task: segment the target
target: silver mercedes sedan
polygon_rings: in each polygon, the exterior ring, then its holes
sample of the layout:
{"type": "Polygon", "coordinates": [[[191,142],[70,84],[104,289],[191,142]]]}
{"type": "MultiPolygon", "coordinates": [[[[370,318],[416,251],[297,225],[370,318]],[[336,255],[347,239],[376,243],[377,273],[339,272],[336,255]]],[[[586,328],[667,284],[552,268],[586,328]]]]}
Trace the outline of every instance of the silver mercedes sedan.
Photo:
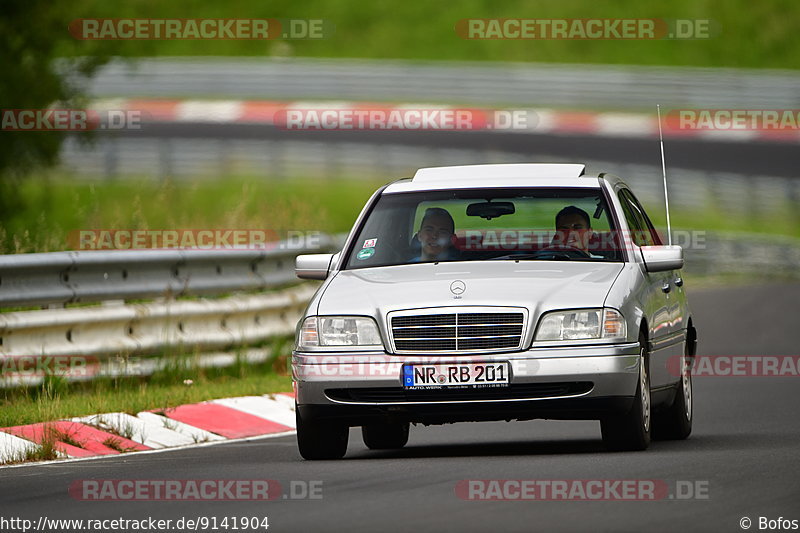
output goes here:
{"type": "Polygon", "coordinates": [[[324,280],[299,323],[292,359],[299,451],[305,459],[333,459],[345,456],[350,427],[361,426],[364,444],[371,449],[401,449],[408,441],[410,424],[438,424],[472,421],[551,419],[599,420],[604,444],[611,450],[644,450],[653,438],[686,439],[692,428],[692,390],[690,370],[697,337],[681,278],[684,251],[678,246],[667,246],[632,191],[620,178],[607,174],[587,175],[582,164],[508,164],[426,168],[377,190],[361,212],[340,254],[300,255],[295,262],[299,278],[324,280]]]}

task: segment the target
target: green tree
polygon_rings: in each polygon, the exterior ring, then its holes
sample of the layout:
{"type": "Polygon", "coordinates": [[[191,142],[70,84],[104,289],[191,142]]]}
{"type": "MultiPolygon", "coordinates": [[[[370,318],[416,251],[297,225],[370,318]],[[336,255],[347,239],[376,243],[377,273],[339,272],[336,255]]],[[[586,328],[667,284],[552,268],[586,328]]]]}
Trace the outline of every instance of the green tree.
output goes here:
{"type": "MultiPolygon", "coordinates": [[[[45,0],[3,0],[0,27],[0,107],[4,110],[17,109],[43,109],[59,101],[59,107],[71,108],[82,105],[82,81],[104,63],[113,51],[113,43],[99,43],[74,40],[70,35],[67,28],[70,20],[80,17],[84,0],[57,2],[45,0]]],[[[56,162],[64,134],[59,132],[38,132],[0,131],[0,229],[14,210],[20,207],[20,199],[17,189],[20,180],[35,170],[52,165],[56,162]]]]}

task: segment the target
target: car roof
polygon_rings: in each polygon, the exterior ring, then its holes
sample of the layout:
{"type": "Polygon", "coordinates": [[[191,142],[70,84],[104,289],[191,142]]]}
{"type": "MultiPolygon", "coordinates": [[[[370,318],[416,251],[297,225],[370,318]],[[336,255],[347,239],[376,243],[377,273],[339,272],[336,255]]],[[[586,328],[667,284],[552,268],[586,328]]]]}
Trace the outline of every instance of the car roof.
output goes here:
{"type": "Polygon", "coordinates": [[[614,183],[620,182],[619,178],[608,174],[592,175],[585,174],[585,164],[526,163],[524,164],[494,164],[433,167],[419,169],[411,179],[405,178],[392,183],[385,188],[384,194],[406,192],[457,189],[482,188],[550,187],[578,188],[582,187],[599,188],[601,178],[614,183]]]}

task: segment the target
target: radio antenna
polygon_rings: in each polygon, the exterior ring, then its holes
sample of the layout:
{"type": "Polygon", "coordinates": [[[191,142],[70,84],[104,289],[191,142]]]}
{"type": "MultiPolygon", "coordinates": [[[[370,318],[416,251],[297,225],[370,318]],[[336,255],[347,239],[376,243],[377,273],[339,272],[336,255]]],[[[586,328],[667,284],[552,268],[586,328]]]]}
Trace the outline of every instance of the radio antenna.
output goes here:
{"type": "Polygon", "coordinates": [[[664,185],[664,189],[666,213],[668,244],[672,245],[671,236],[671,230],[670,215],[668,195],[666,171],[665,166],[665,155],[663,137],[661,121],[660,104],[657,104],[658,122],[661,157],[663,181],[664,185]]]}

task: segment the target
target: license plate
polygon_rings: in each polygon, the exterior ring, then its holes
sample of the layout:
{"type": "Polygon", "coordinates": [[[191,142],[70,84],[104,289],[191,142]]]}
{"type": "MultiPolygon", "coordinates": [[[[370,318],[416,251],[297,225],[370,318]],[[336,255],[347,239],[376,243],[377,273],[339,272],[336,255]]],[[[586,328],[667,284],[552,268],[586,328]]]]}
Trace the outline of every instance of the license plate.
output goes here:
{"type": "Polygon", "coordinates": [[[403,366],[403,383],[405,388],[409,389],[450,387],[455,388],[462,387],[466,388],[499,387],[508,386],[510,379],[508,362],[496,362],[492,363],[473,363],[457,364],[453,363],[433,364],[408,364],[403,366]]]}

